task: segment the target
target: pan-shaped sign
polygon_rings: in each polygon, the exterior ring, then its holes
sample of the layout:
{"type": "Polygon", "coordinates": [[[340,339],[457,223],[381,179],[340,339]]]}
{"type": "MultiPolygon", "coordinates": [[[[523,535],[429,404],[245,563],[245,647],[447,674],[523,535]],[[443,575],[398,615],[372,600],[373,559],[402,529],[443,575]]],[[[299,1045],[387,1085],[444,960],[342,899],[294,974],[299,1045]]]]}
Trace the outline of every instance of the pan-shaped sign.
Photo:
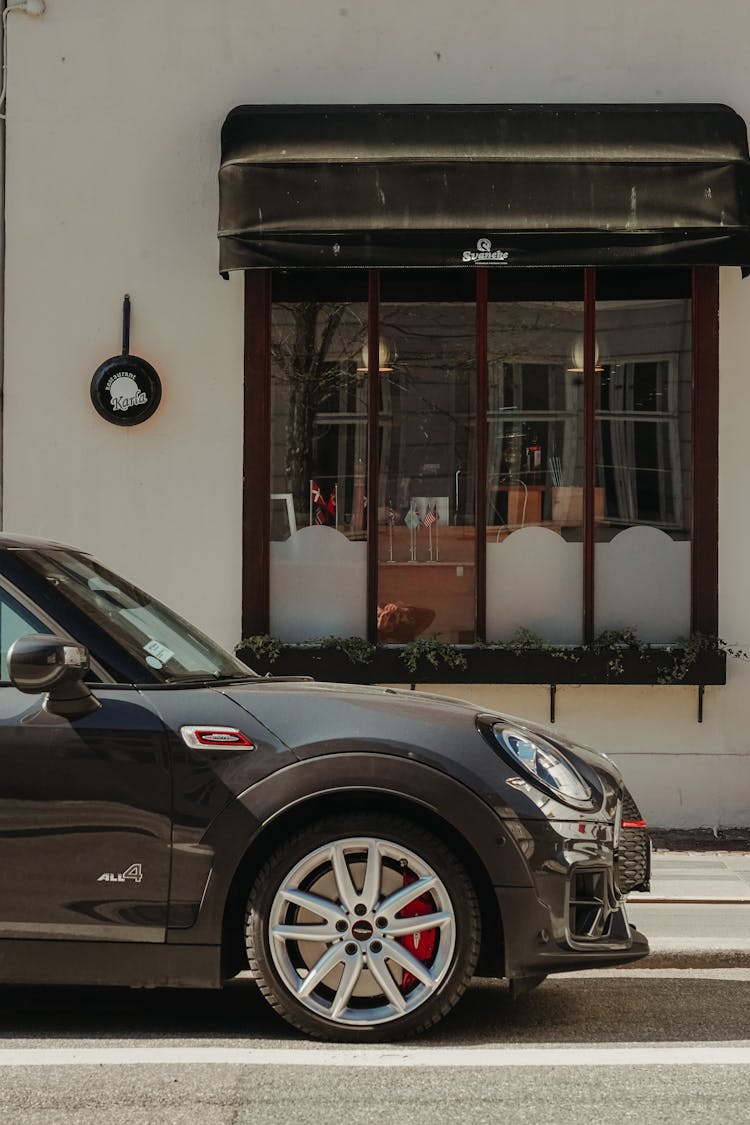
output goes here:
{"type": "Polygon", "coordinates": [[[96,370],[92,378],[90,390],[92,403],[99,414],[109,422],[122,426],[132,426],[140,423],[151,417],[158,407],[161,399],[161,382],[158,374],[152,365],[142,358],[129,354],[130,299],[126,294],[123,305],[123,353],[104,361],[96,370]]]}

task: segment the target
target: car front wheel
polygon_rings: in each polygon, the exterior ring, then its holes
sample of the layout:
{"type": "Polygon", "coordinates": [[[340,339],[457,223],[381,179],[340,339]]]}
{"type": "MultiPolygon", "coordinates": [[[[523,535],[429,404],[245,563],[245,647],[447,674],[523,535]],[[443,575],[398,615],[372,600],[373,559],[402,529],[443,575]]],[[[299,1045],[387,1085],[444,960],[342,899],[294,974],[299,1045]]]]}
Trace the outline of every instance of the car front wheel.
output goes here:
{"type": "Polygon", "coordinates": [[[476,893],[464,866],[437,836],[406,820],[388,815],[363,814],[331,818],[310,825],[279,848],[259,873],[250,894],[246,918],[246,941],[250,967],[269,1003],[291,1024],[316,1037],[351,1042],[393,1039],[425,1030],[446,1015],[460,998],[475,968],[479,950],[480,924],[476,893]]]}

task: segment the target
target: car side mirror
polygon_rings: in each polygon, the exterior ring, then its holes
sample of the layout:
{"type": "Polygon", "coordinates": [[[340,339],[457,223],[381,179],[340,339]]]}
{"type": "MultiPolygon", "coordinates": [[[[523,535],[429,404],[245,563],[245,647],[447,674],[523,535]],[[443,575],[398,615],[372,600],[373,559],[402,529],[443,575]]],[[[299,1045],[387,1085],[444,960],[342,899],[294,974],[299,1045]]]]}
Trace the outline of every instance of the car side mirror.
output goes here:
{"type": "Polygon", "coordinates": [[[44,703],[44,709],[53,714],[72,719],[91,713],[101,706],[83,679],[89,667],[89,654],[85,646],[55,635],[31,634],[19,638],[11,645],[8,655],[8,664],[11,681],[19,691],[31,694],[47,693],[44,703]]]}

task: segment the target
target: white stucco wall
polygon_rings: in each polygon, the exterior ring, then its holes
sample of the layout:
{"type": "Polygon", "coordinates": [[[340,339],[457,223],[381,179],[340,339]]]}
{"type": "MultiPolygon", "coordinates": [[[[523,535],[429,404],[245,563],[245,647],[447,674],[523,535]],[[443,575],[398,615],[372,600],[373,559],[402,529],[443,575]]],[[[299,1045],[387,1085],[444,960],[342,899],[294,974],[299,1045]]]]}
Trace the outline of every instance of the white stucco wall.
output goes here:
{"type": "MultiPolygon", "coordinates": [[[[10,18],[7,165],[6,361],[4,415],[4,529],[56,537],[85,546],[165,599],[228,645],[239,640],[242,440],[242,280],[218,278],[216,229],[219,128],[228,110],[239,103],[334,102],[725,101],[750,120],[750,10],[730,0],[697,7],[671,0],[627,4],[610,0],[461,0],[216,0],[129,0],[49,0],[44,18],[10,18]],[[155,364],[165,383],[161,409],[148,423],[130,430],[111,427],[96,416],[88,397],[88,382],[98,363],[120,350],[121,301],[127,291],[133,300],[131,349],[155,364]]],[[[747,738],[750,667],[731,663],[729,685],[707,691],[704,724],[697,725],[695,688],[565,688],[558,691],[558,725],[620,759],[647,813],[660,824],[750,824],[750,759],[747,738]]],[[[750,406],[750,280],[742,284],[738,271],[723,271],[721,322],[721,633],[728,640],[750,648],[750,602],[745,589],[750,540],[746,451],[750,406]]],[[[544,689],[475,689],[486,704],[547,717],[544,689]]]]}

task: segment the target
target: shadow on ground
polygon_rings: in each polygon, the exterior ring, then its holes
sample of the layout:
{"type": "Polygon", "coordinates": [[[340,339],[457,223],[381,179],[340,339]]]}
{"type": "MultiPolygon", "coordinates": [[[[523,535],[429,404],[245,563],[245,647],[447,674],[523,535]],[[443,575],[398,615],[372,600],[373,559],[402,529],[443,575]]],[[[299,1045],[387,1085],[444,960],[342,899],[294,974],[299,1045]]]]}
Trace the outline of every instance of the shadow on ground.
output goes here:
{"type": "MultiPolygon", "coordinates": [[[[615,975],[588,979],[549,978],[538,990],[512,1002],[506,984],[482,979],[474,982],[456,1010],[437,1028],[422,1037],[420,1043],[447,1046],[488,1044],[680,1042],[750,1040],[750,980],[686,977],[631,977],[615,975]]],[[[94,1040],[106,1039],[192,1041],[207,1039],[214,1044],[302,1041],[272,1012],[250,979],[238,979],[221,991],[11,987],[0,990],[0,1041],[8,1045],[19,1038],[94,1040]]]]}

